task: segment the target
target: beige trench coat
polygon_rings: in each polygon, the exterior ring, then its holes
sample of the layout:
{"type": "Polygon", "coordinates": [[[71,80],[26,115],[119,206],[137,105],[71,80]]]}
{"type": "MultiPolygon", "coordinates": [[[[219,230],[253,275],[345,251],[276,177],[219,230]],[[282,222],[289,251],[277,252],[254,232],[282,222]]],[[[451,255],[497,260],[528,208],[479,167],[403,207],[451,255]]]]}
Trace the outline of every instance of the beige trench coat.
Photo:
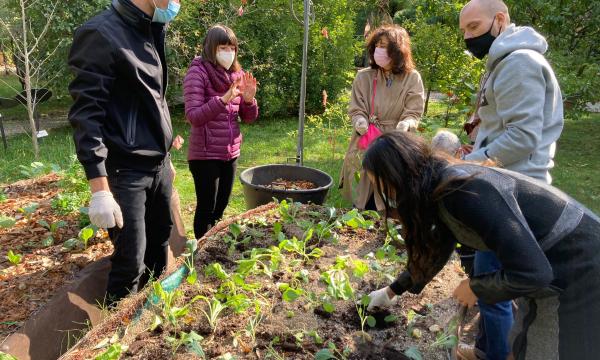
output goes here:
{"type": "MultiPolygon", "coordinates": [[[[369,68],[358,71],[353,84],[349,108],[348,112],[353,126],[353,134],[344,161],[340,179],[340,185],[343,197],[352,202],[354,206],[363,210],[374,190],[361,166],[363,151],[359,150],[357,146],[360,135],[354,129],[355,122],[360,118],[369,119],[371,112],[371,102],[373,91],[373,79],[377,75],[377,88],[375,100],[375,109],[374,113],[379,123],[380,129],[383,132],[395,129],[399,122],[412,119],[418,123],[423,113],[424,107],[424,89],[420,74],[415,70],[407,74],[395,75],[390,87],[386,87],[386,80],[382,71],[369,68]],[[355,179],[357,171],[361,174],[358,183],[355,179]]],[[[382,199],[375,193],[375,201],[378,210],[383,210],[385,207],[382,199]]]]}

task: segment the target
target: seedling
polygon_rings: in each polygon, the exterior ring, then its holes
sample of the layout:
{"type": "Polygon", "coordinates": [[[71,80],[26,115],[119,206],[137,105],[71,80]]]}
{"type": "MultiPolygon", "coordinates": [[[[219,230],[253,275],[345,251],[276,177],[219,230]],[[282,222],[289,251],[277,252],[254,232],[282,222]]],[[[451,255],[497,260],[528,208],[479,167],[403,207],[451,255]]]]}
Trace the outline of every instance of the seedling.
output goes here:
{"type": "Polygon", "coordinates": [[[415,346],[412,346],[405,350],[404,355],[411,359],[412,360],[423,360],[423,357],[419,349],[415,346]]]}
{"type": "Polygon", "coordinates": [[[188,351],[194,354],[203,359],[206,359],[206,356],[202,347],[201,343],[204,338],[195,332],[193,331],[188,333],[184,332],[180,332],[178,337],[167,337],[166,340],[172,345],[172,350],[173,356],[181,346],[185,346],[188,351]]]}
{"type": "Polygon", "coordinates": [[[193,298],[191,302],[195,302],[197,300],[203,300],[207,304],[208,310],[200,309],[205,316],[213,332],[215,331],[218,322],[218,318],[221,312],[227,308],[227,305],[222,303],[217,299],[214,298],[210,299],[204,296],[199,295],[193,298]]]}
{"type": "Polygon", "coordinates": [[[366,310],[370,302],[370,299],[368,295],[363,295],[359,302],[353,299],[360,319],[361,329],[361,333],[365,334],[364,328],[366,323],[371,327],[375,327],[376,323],[376,319],[372,316],[367,314],[366,310]]]}
{"type": "Polygon", "coordinates": [[[54,242],[54,236],[55,238],[59,229],[66,226],[68,224],[64,221],[51,222],[49,223],[45,220],[39,220],[38,223],[39,224],[44,227],[49,231],[50,231],[51,235],[42,241],[42,246],[46,247],[51,246],[54,242]]]}
{"type": "Polygon", "coordinates": [[[407,331],[410,336],[413,336],[413,330],[416,323],[418,319],[424,318],[424,316],[417,313],[414,310],[410,309],[406,316],[407,322],[407,331]]]}
{"type": "MultiPolygon", "coordinates": [[[[178,307],[174,306],[177,299],[182,296],[181,290],[169,291],[165,291],[159,281],[153,282],[153,305],[157,308],[158,312],[155,316],[153,322],[150,327],[151,331],[155,330],[159,325],[166,323],[176,326],[179,318],[180,318],[188,314],[189,310],[189,303],[182,307],[178,307]]],[[[196,300],[192,300],[193,303],[196,300]]]]}
{"type": "Polygon", "coordinates": [[[38,209],[39,205],[38,203],[34,202],[26,206],[21,208],[18,208],[18,211],[22,213],[26,218],[30,218],[35,212],[38,209]]]}
{"type": "Polygon", "coordinates": [[[379,219],[379,213],[371,211],[366,211],[361,213],[358,209],[354,209],[341,216],[340,220],[343,224],[354,229],[362,228],[360,229],[372,229],[374,226],[374,221],[365,219],[365,215],[374,219],[379,219]]]}
{"type": "Polygon", "coordinates": [[[6,258],[11,264],[15,266],[21,263],[23,255],[16,253],[12,250],[9,250],[6,256],[6,258]]]}
{"type": "Polygon", "coordinates": [[[7,199],[7,195],[2,191],[0,191],[0,203],[2,203],[6,201],[7,199]]]}
{"type": "Polygon", "coordinates": [[[84,249],[87,249],[88,244],[89,240],[95,236],[97,229],[94,225],[90,225],[80,230],[78,236],[84,246],[84,249]]]}
{"type": "Polygon", "coordinates": [[[290,199],[286,200],[282,200],[279,204],[278,211],[285,223],[294,223],[301,207],[301,203],[297,202],[294,202],[290,199]]]}
{"type": "Polygon", "coordinates": [[[184,264],[188,270],[188,274],[186,278],[187,283],[191,285],[195,284],[197,280],[197,272],[195,268],[194,261],[194,254],[197,248],[197,240],[188,240],[186,243],[186,252],[183,254],[184,258],[184,264]]]}
{"type": "Polygon", "coordinates": [[[312,237],[315,230],[311,228],[306,232],[304,236],[304,240],[298,240],[295,236],[291,239],[285,239],[281,241],[278,245],[279,249],[285,250],[292,253],[295,253],[301,256],[305,262],[311,259],[317,259],[323,255],[323,251],[319,248],[313,248],[309,253],[306,244],[312,237]]]}
{"type": "Polygon", "coordinates": [[[0,215],[0,228],[10,228],[16,224],[16,220],[14,218],[2,215],[0,215]]]}
{"type": "Polygon", "coordinates": [[[108,349],[101,354],[95,357],[94,359],[97,360],[117,360],[121,357],[122,353],[126,351],[128,347],[125,345],[121,345],[120,343],[116,343],[111,345],[108,349]]]}
{"type": "Polygon", "coordinates": [[[351,353],[351,349],[349,347],[345,347],[341,352],[333,342],[328,342],[327,347],[321,350],[315,354],[315,360],[347,360],[351,353]]]}
{"type": "Polygon", "coordinates": [[[235,252],[236,248],[241,244],[246,245],[250,242],[252,238],[251,236],[247,236],[242,239],[241,240],[241,236],[246,232],[246,226],[237,224],[238,223],[233,223],[229,225],[229,229],[231,236],[227,235],[223,237],[224,242],[229,245],[228,250],[228,254],[231,255],[235,252]]]}
{"type": "Polygon", "coordinates": [[[457,321],[455,317],[448,325],[444,330],[444,331],[440,333],[436,336],[436,340],[430,345],[432,348],[437,347],[447,349],[451,349],[458,344],[458,339],[456,335],[457,321]]]}
{"type": "Polygon", "coordinates": [[[264,318],[260,310],[260,308],[257,303],[256,309],[256,313],[254,316],[249,318],[248,324],[246,326],[245,333],[251,340],[254,345],[256,342],[256,330],[257,328],[264,318]]]}
{"type": "Polygon", "coordinates": [[[292,302],[296,300],[301,296],[304,294],[304,290],[300,288],[295,288],[286,283],[279,283],[278,285],[279,289],[282,293],[282,299],[287,302],[292,302]]]}

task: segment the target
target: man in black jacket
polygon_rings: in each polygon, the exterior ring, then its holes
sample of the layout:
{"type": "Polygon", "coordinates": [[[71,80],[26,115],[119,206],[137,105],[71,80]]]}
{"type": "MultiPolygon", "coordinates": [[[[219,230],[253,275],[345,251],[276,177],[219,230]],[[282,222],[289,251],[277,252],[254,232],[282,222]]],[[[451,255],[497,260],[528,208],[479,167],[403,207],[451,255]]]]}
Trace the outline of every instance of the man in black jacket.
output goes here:
{"type": "Polygon", "coordinates": [[[74,138],[78,157],[84,168],[92,193],[89,210],[90,221],[96,226],[108,229],[115,248],[111,260],[112,266],[107,285],[107,298],[110,303],[140,289],[150,276],[159,276],[166,264],[169,237],[172,225],[169,205],[174,174],[169,152],[172,142],[172,128],[165,96],[167,81],[165,50],[166,24],[174,18],[180,7],[179,0],[113,0],[111,7],[83,24],[75,33],[68,63],[76,76],[69,88],[74,101],[68,117],[74,129],[74,138]]]}

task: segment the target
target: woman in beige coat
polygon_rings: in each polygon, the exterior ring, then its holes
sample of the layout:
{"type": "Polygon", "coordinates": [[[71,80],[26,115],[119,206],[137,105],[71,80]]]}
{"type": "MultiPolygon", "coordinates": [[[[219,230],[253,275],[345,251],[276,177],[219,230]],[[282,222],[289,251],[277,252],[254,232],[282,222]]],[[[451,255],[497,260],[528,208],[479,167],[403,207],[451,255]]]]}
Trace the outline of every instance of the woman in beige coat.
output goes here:
{"type": "Polygon", "coordinates": [[[424,106],[424,89],[420,74],[416,71],[412,56],[410,39],[405,29],[396,25],[385,25],[374,30],[367,40],[367,48],[370,60],[370,67],[359,71],[354,80],[349,108],[349,113],[353,127],[353,134],[345,157],[341,175],[340,185],[344,197],[353,203],[356,208],[370,210],[381,210],[385,209],[383,201],[375,191],[360,166],[363,152],[357,147],[360,136],[366,132],[370,123],[376,125],[381,132],[396,129],[407,131],[416,131],[424,106]]]}

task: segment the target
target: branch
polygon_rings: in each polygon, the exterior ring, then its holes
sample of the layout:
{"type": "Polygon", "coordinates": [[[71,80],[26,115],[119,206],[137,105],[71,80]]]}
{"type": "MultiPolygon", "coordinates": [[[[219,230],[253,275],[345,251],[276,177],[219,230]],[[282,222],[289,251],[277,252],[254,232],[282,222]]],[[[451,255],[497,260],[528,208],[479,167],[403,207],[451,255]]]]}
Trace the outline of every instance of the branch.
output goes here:
{"type": "Polygon", "coordinates": [[[14,43],[14,45],[16,48],[17,52],[22,53],[23,53],[22,48],[19,44],[19,39],[16,37],[15,36],[10,28],[9,24],[5,22],[1,17],[0,20],[0,25],[2,25],[11,38],[14,43]]]}
{"type": "Polygon", "coordinates": [[[41,40],[45,35],[49,29],[55,13],[57,5],[58,5],[58,1],[56,1],[49,16],[47,17],[47,21],[42,31],[37,38],[36,36],[35,38],[35,42],[34,44],[28,52],[28,55],[32,54],[35,51],[39,44],[41,40]]]}

